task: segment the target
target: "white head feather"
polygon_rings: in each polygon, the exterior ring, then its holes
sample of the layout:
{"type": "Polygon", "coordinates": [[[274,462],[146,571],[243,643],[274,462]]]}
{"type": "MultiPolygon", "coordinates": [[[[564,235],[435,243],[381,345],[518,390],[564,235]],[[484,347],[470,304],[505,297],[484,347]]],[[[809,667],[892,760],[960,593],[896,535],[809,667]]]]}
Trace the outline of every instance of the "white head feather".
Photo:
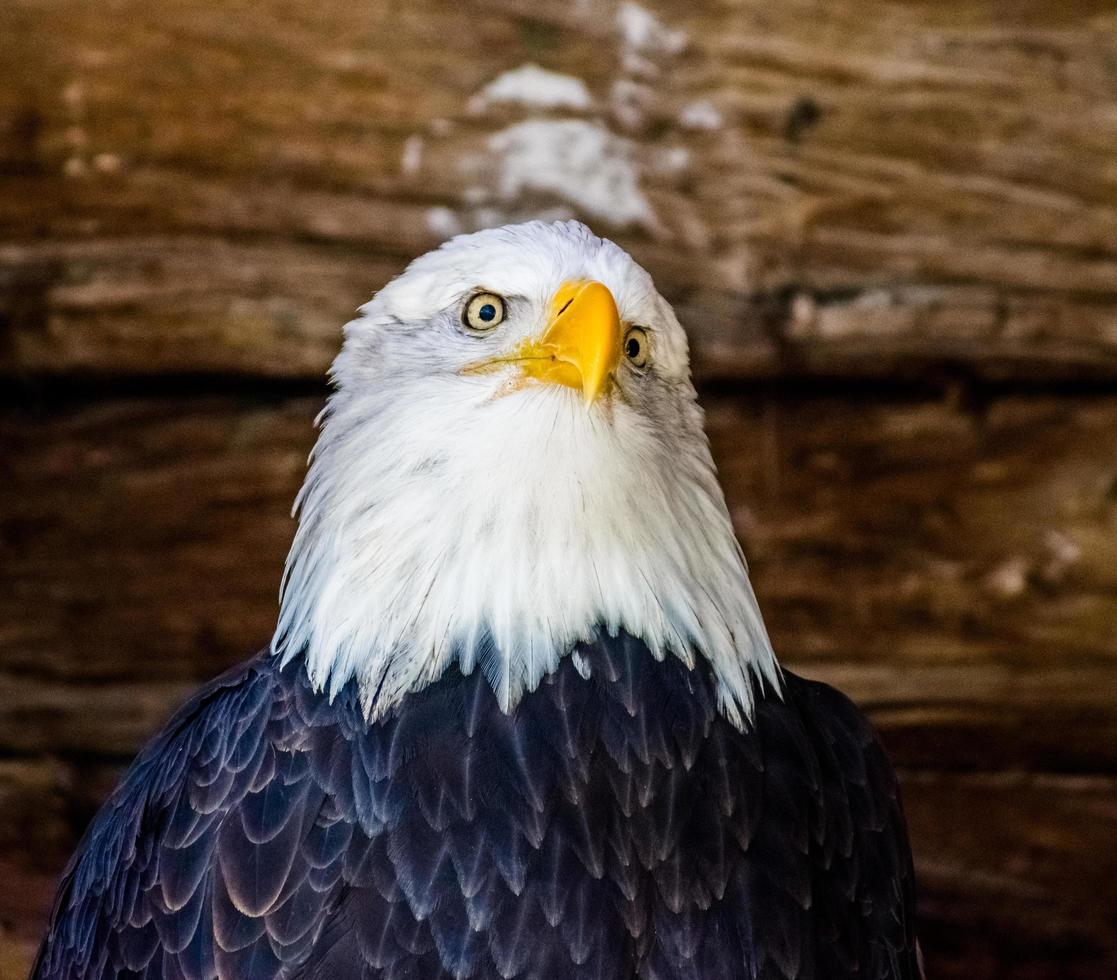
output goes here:
{"type": "Polygon", "coordinates": [[[295,504],[301,520],[289,557],[274,648],[286,661],[302,655],[313,683],[333,695],[356,677],[368,718],[374,719],[437,678],[454,661],[466,672],[481,666],[507,711],[578,645],[600,632],[625,631],[643,640],[656,656],[707,657],[717,675],[721,710],[738,726],[750,716],[756,682],[780,685],[775,661],[716,477],[689,373],[685,333],[648,276],[623,250],[577,223],[530,223],[462,236],[419,258],[361,309],[332,368],[336,391],[329,400],[305,485],[295,504]],[[509,389],[509,373],[461,373],[466,366],[511,350],[544,328],[550,299],[563,282],[597,279],[612,291],[623,323],[643,326],[650,336],[651,362],[643,373],[621,361],[613,397],[586,407],[577,391],[556,384],[509,389]],[[478,289],[506,297],[506,320],[481,338],[462,329],[462,307],[478,289]]]}

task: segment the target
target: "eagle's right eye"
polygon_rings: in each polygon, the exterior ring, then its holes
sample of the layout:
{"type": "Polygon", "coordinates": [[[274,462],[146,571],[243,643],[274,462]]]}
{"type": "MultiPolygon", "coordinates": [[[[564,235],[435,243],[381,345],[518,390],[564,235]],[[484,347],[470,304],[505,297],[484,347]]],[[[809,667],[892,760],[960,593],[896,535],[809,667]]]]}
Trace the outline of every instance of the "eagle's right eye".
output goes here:
{"type": "Polygon", "coordinates": [[[463,315],[463,321],[466,327],[472,331],[481,332],[490,330],[503,321],[505,313],[505,307],[504,300],[497,294],[482,292],[472,296],[466,305],[463,315]]]}

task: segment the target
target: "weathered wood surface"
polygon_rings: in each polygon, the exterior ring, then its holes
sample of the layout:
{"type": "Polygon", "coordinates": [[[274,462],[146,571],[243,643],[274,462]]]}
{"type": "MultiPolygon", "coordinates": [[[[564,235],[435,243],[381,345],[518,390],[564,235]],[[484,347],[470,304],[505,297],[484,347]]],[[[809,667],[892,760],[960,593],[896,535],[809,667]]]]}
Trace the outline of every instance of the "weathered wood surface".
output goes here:
{"type": "Polygon", "coordinates": [[[1117,13],[1111,0],[1021,4],[998,0],[692,3],[663,0],[653,21],[633,3],[541,5],[509,0],[457,4],[368,0],[152,3],[14,0],[0,7],[0,292],[8,330],[0,365],[2,374],[224,372],[319,377],[332,355],[335,325],[409,257],[456,231],[543,213],[581,215],[634,250],[688,315],[703,376],[802,374],[908,375],[933,370],[998,377],[1117,377],[1117,13]],[[525,101],[488,85],[530,62],[570,77],[525,101]]]}
{"type": "MultiPolygon", "coordinates": [[[[1005,947],[1031,964],[1052,964],[1073,950],[1081,976],[1103,976],[1117,961],[1117,932],[1110,913],[1117,903],[1117,630],[1117,398],[1013,398],[977,409],[944,402],[871,401],[854,411],[836,398],[747,397],[708,391],[709,429],[775,643],[788,665],[841,686],[870,711],[903,771],[925,901],[930,960],[947,976],[1013,976],[1005,947]]],[[[0,767],[0,850],[19,854],[41,892],[120,766],[194,684],[265,642],[273,622],[279,571],[292,528],[287,509],[302,475],[319,398],[139,398],[37,411],[9,409],[0,422],[4,562],[0,575],[0,757],[14,760],[0,767]]],[[[38,919],[21,919],[24,941],[38,919]]]]}
{"type": "MultiPolygon", "coordinates": [[[[709,432],[777,648],[783,657],[839,684],[879,713],[903,765],[984,769],[1117,771],[1117,397],[1005,399],[978,410],[939,402],[869,402],[852,412],[836,399],[750,398],[707,393],[709,432]]],[[[265,641],[274,622],[279,574],[293,527],[288,511],[305,469],[319,397],[281,400],[212,397],[124,400],[38,412],[10,409],[0,420],[3,565],[0,577],[0,749],[22,754],[41,749],[48,721],[50,746],[71,753],[89,745],[126,756],[180,693],[265,641]]]]}
{"type": "Polygon", "coordinates": [[[0,10],[0,470],[0,980],[24,973],[61,863],[128,758],[190,688],[266,641],[323,375],[350,312],[410,258],[454,232],[537,215],[577,215],[618,240],[650,268],[689,326],[714,445],[777,649],[790,666],[839,685],[869,709],[901,768],[921,879],[924,940],[932,978],[1109,978],[1117,973],[1117,159],[1117,7],[1112,0],[1030,3],[996,0],[648,1],[656,16],[633,4],[353,0],[9,1],[0,10]],[[511,75],[531,63],[567,77],[511,75]]]}

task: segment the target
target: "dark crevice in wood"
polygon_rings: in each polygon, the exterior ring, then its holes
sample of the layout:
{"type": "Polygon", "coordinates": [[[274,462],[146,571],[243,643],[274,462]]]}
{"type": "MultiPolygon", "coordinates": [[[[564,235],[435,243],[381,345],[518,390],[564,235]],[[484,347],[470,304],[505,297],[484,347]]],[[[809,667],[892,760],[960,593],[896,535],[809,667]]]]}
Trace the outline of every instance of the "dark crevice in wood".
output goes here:
{"type": "MultiPolygon", "coordinates": [[[[1117,394],[1117,378],[986,379],[973,374],[965,365],[944,363],[940,372],[928,371],[912,379],[854,377],[846,375],[806,374],[747,380],[720,378],[699,379],[696,383],[700,401],[707,397],[731,398],[744,404],[772,400],[798,404],[834,399],[857,404],[912,404],[947,400],[979,416],[988,405],[1005,398],[1045,400],[1057,397],[1078,400],[1104,399],[1117,394]]],[[[114,375],[83,373],[13,375],[0,386],[0,410],[47,414],[99,403],[138,399],[173,400],[230,397],[267,405],[307,397],[327,398],[332,390],[326,378],[280,377],[228,372],[185,372],[173,373],[114,375]]]]}
{"type": "Polygon", "coordinates": [[[232,397],[250,404],[272,405],[293,399],[312,397],[327,398],[331,390],[326,378],[274,378],[258,375],[222,373],[182,373],[125,376],[73,375],[14,377],[0,388],[0,410],[24,411],[38,415],[71,411],[82,406],[115,401],[205,399],[217,397],[232,397]]]}

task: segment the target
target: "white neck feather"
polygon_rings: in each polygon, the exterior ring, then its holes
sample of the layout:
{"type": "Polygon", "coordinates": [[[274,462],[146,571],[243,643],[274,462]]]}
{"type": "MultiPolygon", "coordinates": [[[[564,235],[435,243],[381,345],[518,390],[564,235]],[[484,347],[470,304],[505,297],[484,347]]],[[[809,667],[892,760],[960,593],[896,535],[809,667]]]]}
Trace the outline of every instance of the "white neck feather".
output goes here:
{"type": "Polygon", "coordinates": [[[434,681],[455,661],[465,673],[480,666],[508,711],[577,645],[601,631],[627,631],[645,642],[656,657],[708,658],[717,674],[721,710],[739,727],[750,717],[756,682],[779,686],[779,673],[710,459],[693,393],[683,397],[686,425],[675,435],[649,432],[636,414],[617,412],[609,419],[586,411],[573,391],[548,386],[494,399],[483,385],[444,376],[405,379],[390,392],[340,390],[331,400],[305,485],[296,504],[301,522],[287,562],[279,624],[272,648],[286,661],[302,655],[313,682],[332,696],[356,677],[369,720],[385,714],[408,694],[434,681]]]}

